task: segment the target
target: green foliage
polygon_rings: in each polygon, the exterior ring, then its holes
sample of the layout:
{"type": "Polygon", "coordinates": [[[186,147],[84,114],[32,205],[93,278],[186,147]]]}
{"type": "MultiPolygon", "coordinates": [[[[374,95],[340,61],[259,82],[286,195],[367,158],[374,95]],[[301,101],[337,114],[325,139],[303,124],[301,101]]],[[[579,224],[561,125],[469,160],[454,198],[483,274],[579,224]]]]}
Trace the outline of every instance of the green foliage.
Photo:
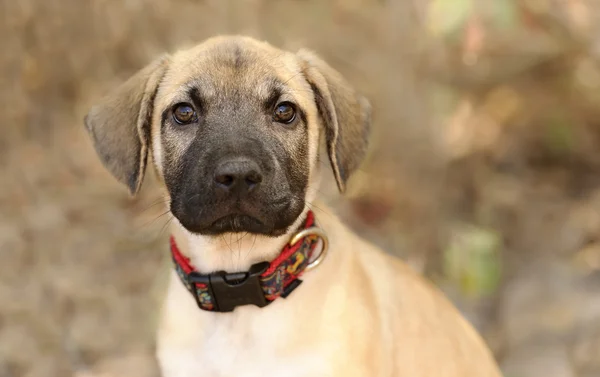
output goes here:
{"type": "Polygon", "coordinates": [[[517,3],[512,1],[491,1],[486,13],[491,19],[493,25],[500,30],[511,30],[519,26],[519,15],[517,3]]]}
{"type": "Polygon", "coordinates": [[[436,35],[446,35],[455,33],[461,29],[470,15],[473,9],[473,0],[434,0],[430,5],[428,15],[428,24],[430,31],[436,35]]]}
{"type": "Polygon", "coordinates": [[[458,286],[465,295],[477,298],[488,296],[496,291],[501,277],[501,265],[500,261],[501,241],[500,235],[494,231],[473,226],[463,227],[454,234],[451,242],[444,252],[443,264],[445,276],[458,286]]]}
{"type": "Polygon", "coordinates": [[[546,145],[553,153],[562,155],[568,153],[573,150],[575,142],[572,126],[572,122],[564,116],[560,115],[556,115],[547,123],[545,137],[546,145]]]}

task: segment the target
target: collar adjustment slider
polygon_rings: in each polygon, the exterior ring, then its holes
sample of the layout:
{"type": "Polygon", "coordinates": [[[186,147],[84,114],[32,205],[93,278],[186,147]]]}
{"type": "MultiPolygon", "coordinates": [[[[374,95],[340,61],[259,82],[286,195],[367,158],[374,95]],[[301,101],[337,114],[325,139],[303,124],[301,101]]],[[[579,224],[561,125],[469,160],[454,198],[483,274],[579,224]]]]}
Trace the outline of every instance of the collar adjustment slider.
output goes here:
{"type": "Polygon", "coordinates": [[[196,272],[192,272],[188,276],[190,283],[205,285],[213,298],[214,310],[221,312],[232,312],[237,306],[248,305],[254,305],[260,307],[264,307],[270,303],[266,299],[260,283],[260,277],[269,267],[269,262],[263,262],[252,265],[248,272],[234,273],[227,273],[223,271],[218,271],[206,275],[202,275],[196,272]]]}

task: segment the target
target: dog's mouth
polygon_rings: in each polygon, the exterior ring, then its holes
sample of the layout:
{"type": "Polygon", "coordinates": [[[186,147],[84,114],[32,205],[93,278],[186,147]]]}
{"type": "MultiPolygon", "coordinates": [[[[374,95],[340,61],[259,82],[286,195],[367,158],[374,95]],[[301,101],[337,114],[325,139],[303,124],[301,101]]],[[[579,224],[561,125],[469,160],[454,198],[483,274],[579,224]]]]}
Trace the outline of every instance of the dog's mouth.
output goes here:
{"type": "Polygon", "coordinates": [[[216,234],[234,232],[265,233],[267,228],[262,221],[254,217],[244,214],[230,214],[219,218],[211,224],[205,230],[204,234],[216,234]]]}
{"type": "Polygon", "coordinates": [[[179,219],[182,226],[192,233],[211,236],[229,233],[242,233],[259,234],[273,237],[278,236],[284,233],[286,229],[280,229],[282,224],[275,224],[269,216],[259,217],[261,214],[257,214],[239,211],[219,211],[222,213],[217,213],[213,212],[213,217],[208,216],[199,219],[190,221],[190,218],[186,216],[178,216],[174,213],[175,217],[179,219]]]}
{"type": "Polygon", "coordinates": [[[261,235],[272,237],[277,237],[285,233],[301,213],[304,206],[304,201],[295,201],[288,198],[284,201],[254,202],[243,201],[239,202],[221,202],[216,204],[208,205],[195,201],[172,198],[170,209],[174,216],[185,229],[194,234],[212,236],[228,233],[245,233],[261,235]]]}

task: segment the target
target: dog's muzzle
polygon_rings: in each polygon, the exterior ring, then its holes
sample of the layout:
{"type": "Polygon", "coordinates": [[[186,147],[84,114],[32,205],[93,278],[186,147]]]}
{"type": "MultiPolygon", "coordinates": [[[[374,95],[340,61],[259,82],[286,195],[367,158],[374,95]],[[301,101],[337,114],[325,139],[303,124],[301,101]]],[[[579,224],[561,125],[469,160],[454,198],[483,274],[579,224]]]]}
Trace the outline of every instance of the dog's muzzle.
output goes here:
{"type": "Polygon", "coordinates": [[[264,156],[255,156],[251,154],[232,155],[220,152],[221,156],[209,155],[203,158],[205,162],[194,168],[189,168],[187,174],[176,175],[169,182],[181,182],[172,186],[171,205],[171,212],[186,229],[194,233],[206,235],[216,235],[231,232],[247,232],[253,234],[262,234],[270,236],[277,236],[286,232],[289,226],[293,224],[304,208],[304,202],[291,192],[286,180],[275,173],[271,160],[264,156]]]}

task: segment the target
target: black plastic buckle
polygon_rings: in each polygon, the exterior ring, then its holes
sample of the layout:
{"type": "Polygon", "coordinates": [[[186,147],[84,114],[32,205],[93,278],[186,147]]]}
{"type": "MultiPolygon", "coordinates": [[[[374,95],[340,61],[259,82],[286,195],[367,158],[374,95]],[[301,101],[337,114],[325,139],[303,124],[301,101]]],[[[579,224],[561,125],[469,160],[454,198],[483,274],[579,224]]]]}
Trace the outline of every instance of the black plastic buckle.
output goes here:
{"type": "Polygon", "coordinates": [[[268,261],[252,265],[248,272],[232,273],[227,273],[223,271],[218,271],[204,276],[194,272],[188,275],[189,282],[205,284],[209,287],[210,294],[214,301],[215,311],[222,312],[232,312],[237,306],[248,305],[254,305],[260,307],[264,307],[270,303],[265,297],[264,293],[260,284],[260,275],[266,271],[270,265],[268,261]]]}

